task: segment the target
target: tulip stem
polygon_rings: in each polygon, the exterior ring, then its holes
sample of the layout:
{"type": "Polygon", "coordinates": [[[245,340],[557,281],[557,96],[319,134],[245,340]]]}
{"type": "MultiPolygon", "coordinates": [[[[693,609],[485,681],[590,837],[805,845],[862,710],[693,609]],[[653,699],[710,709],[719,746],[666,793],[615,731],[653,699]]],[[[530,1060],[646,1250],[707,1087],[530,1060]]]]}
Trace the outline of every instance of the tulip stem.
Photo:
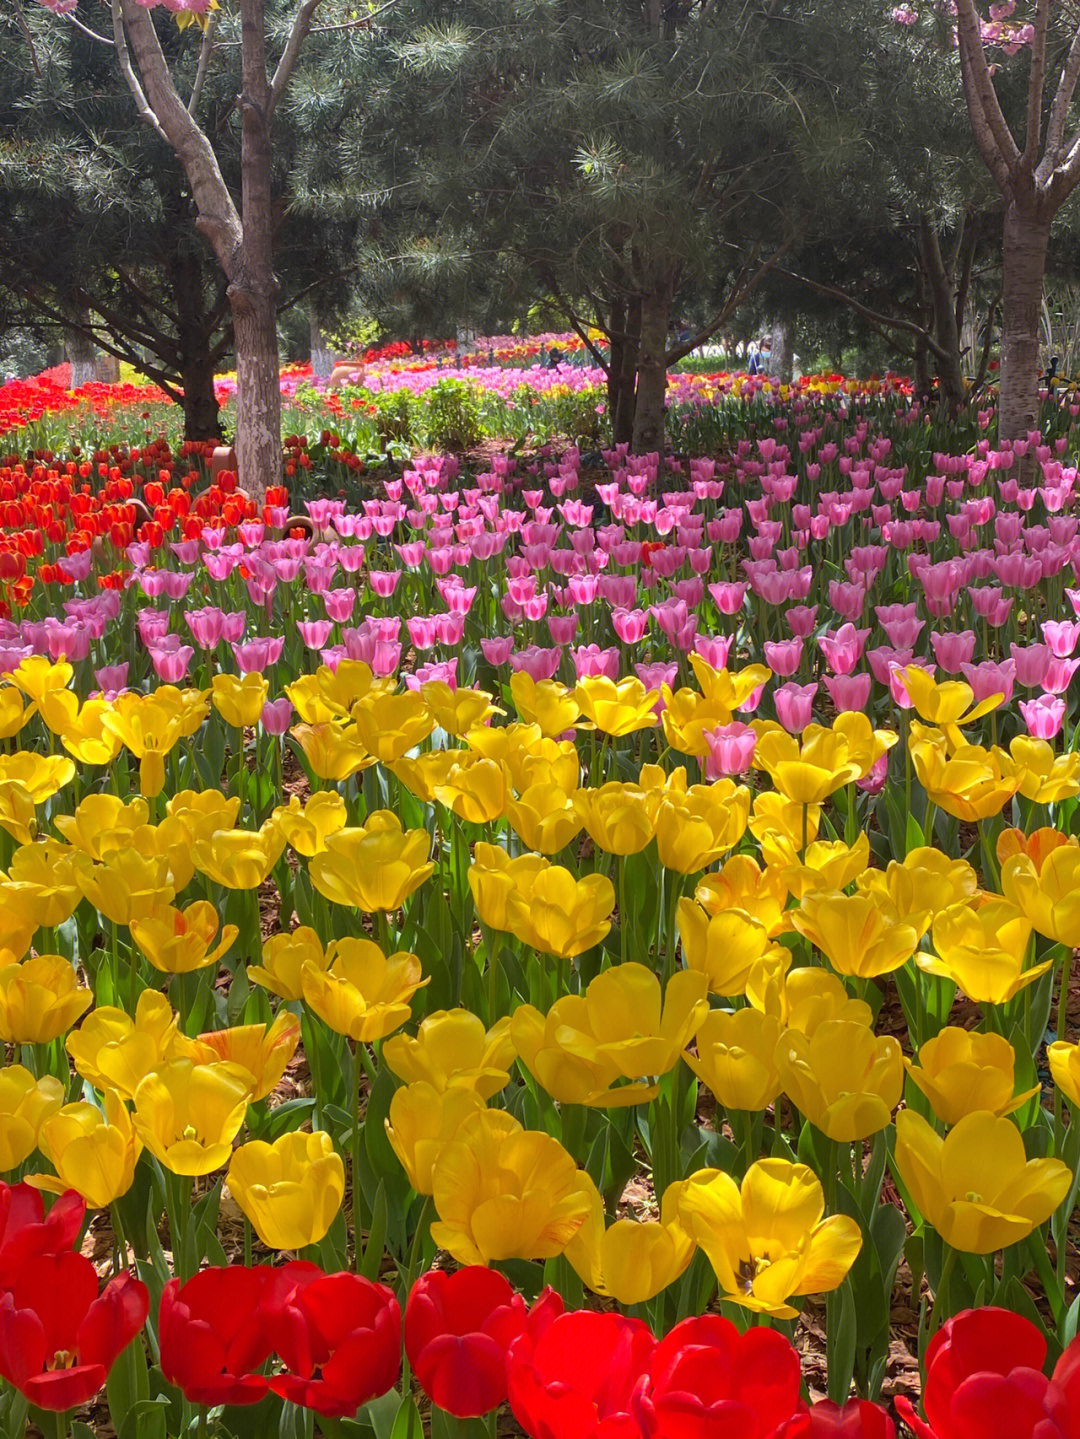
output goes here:
{"type": "Polygon", "coordinates": [[[1073,951],[1070,945],[1062,945],[1063,951],[1059,992],[1055,1026],[1055,1039],[1065,1041],[1068,1020],[1068,1002],[1071,979],[1072,955],[1073,951]]]}
{"type": "Polygon", "coordinates": [[[935,1291],[930,1328],[928,1337],[932,1338],[945,1318],[945,1311],[953,1272],[957,1257],[957,1251],[950,1246],[946,1246],[941,1274],[935,1291]]]}

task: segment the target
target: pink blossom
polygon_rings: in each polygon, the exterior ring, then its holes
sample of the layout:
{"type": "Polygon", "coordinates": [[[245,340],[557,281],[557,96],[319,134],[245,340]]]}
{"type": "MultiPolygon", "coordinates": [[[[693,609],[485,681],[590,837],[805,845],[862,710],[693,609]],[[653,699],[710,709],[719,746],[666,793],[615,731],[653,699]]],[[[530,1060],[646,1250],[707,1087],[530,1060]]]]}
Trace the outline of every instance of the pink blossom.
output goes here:
{"type": "Polygon", "coordinates": [[[756,733],[752,728],[739,722],[734,722],[725,726],[719,726],[702,734],[710,752],[703,759],[704,777],[711,781],[719,778],[741,775],[750,770],[756,745],[756,733]]]}
{"type": "Polygon", "coordinates": [[[1061,696],[1053,694],[1043,694],[1031,699],[1019,701],[1018,706],[1030,736],[1038,739],[1051,740],[1060,733],[1066,713],[1066,702],[1061,696]]]}
{"type": "Polygon", "coordinates": [[[965,664],[961,667],[965,679],[972,689],[977,704],[996,695],[1001,695],[1006,705],[1011,701],[1016,678],[1016,662],[1010,659],[1000,663],[987,660],[977,665],[965,664]]]}
{"type": "Polygon", "coordinates": [[[873,677],[868,671],[850,674],[825,675],[822,680],[838,712],[857,711],[865,710],[868,706],[873,677]]]}
{"type": "Polygon", "coordinates": [[[264,732],[273,735],[283,735],[287,730],[291,722],[293,709],[291,702],[287,696],[266,703],[263,708],[261,716],[261,722],[264,732]]]}
{"type": "Polygon", "coordinates": [[[818,690],[817,682],[801,686],[790,681],[776,690],[774,694],[777,716],[782,726],[791,733],[800,733],[813,721],[813,702],[818,690]]]}
{"type": "Polygon", "coordinates": [[[976,640],[975,633],[969,629],[960,632],[932,631],[929,637],[938,665],[947,673],[952,675],[959,674],[964,665],[970,663],[973,656],[976,640]]]}
{"type": "Polygon", "coordinates": [[[1038,643],[1022,646],[1012,643],[1010,647],[1010,656],[1016,667],[1016,681],[1024,687],[1031,689],[1042,687],[1051,656],[1048,645],[1038,643]]]}
{"type": "Polygon", "coordinates": [[[796,674],[802,661],[804,645],[802,640],[797,636],[789,640],[764,642],[763,647],[765,662],[773,673],[781,677],[786,677],[796,674]]]}
{"type": "Polygon", "coordinates": [[[571,657],[574,664],[576,676],[579,680],[585,677],[598,675],[617,680],[619,676],[620,664],[619,648],[613,646],[602,650],[596,643],[585,646],[581,646],[571,651],[571,657]]]}

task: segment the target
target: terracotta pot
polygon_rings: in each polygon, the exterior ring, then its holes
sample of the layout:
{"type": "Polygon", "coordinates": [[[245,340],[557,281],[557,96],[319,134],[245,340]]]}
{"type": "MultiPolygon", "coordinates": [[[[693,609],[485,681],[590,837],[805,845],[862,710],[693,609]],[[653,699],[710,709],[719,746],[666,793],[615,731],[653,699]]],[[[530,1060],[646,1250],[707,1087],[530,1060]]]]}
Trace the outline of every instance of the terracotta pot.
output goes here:
{"type": "Polygon", "coordinates": [[[340,362],[335,364],[329,379],[330,388],[337,388],[349,384],[362,385],[366,374],[364,367],[354,362],[340,362]]]}
{"type": "Polygon", "coordinates": [[[231,446],[216,446],[212,452],[210,466],[211,482],[216,481],[220,473],[224,471],[230,471],[235,474],[237,466],[236,452],[231,446]]]}

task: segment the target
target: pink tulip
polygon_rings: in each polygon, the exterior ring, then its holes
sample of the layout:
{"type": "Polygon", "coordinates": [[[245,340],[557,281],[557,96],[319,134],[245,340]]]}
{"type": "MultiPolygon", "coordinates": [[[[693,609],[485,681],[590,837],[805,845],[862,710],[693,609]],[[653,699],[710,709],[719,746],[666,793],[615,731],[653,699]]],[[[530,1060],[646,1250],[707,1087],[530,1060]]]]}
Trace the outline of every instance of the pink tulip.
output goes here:
{"type": "Polygon", "coordinates": [[[261,718],[262,729],[268,734],[275,735],[282,735],[287,731],[291,722],[293,709],[291,702],[287,697],[282,697],[276,700],[267,702],[263,708],[261,718]]]}
{"type": "Polygon", "coordinates": [[[496,636],[482,638],[480,642],[482,652],[486,661],[497,668],[509,663],[515,642],[513,636],[500,637],[496,636]]]}
{"type": "Polygon", "coordinates": [[[325,646],[333,628],[332,622],[328,620],[321,620],[317,621],[297,621],[297,629],[305,646],[311,649],[321,649],[325,646]]]}
{"type": "Polygon", "coordinates": [[[1048,645],[1039,643],[1022,646],[1012,643],[1010,647],[1010,656],[1016,666],[1016,681],[1025,688],[1041,688],[1051,658],[1048,645]]]}
{"type": "Polygon", "coordinates": [[[231,647],[241,674],[256,673],[262,674],[269,666],[276,664],[281,655],[284,645],[284,636],[251,639],[245,643],[233,643],[231,647]]]}
{"type": "Polygon", "coordinates": [[[337,623],[345,623],[351,619],[356,601],[356,590],[352,588],[345,588],[336,590],[327,590],[322,597],[327,617],[337,623]]]}
{"type": "Polygon", "coordinates": [[[714,669],[719,670],[726,668],[730,651],[734,640],[734,636],[708,636],[697,634],[694,639],[693,649],[714,669]]]}
{"type": "Polygon", "coordinates": [[[381,571],[369,570],[368,575],[373,592],[380,598],[388,598],[393,595],[400,581],[402,572],[398,570],[392,571],[381,571]]]}
{"type": "Polygon", "coordinates": [[[951,675],[959,674],[964,665],[970,663],[973,656],[976,640],[975,633],[969,629],[959,632],[932,631],[929,637],[936,661],[942,670],[951,675]]]}
{"type": "Polygon", "coordinates": [[[1080,666],[1080,659],[1063,659],[1051,658],[1042,680],[1043,687],[1047,692],[1058,695],[1064,694],[1067,690],[1076,671],[1080,666]]]}
{"type": "Polygon", "coordinates": [[[613,680],[618,680],[620,665],[619,649],[613,646],[602,650],[596,643],[571,650],[571,656],[574,664],[576,676],[579,680],[591,676],[605,676],[613,680]]]}
{"type": "Polygon", "coordinates": [[[1018,706],[1029,734],[1036,739],[1050,740],[1056,737],[1061,731],[1066,711],[1066,702],[1061,696],[1053,694],[1043,694],[1035,698],[1019,701],[1018,706]]]}
{"type": "Polygon", "coordinates": [[[817,615],[819,606],[796,605],[789,608],[785,615],[786,622],[793,636],[802,639],[806,639],[810,637],[816,624],[817,615]]]}
{"type": "Polygon", "coordinates": [[[838,712],[859,711],[865,710],[868,705],[873,678],[869,671],[851,674],[824,675],[822,680],[838,712]]]}
{"type": "Polygon", "coordinates": [[[103,667],[94,670],[95,679],[101,689],[107,692],[114,693],[121,691],[127,686],[129,662],[125,662],[103,667]]]}
{"type": "Polygon", "coordinates": [[[406,623],[412,646],[419,651],[424,652],[434,647],[437,642],[436,624],[434,616],[408,616],[406,623]]]}
{"type": "Polygon", "coordinates": [[[617,608],[612,611],[612,625],[619,640],[625,644],[637,644],[643,637],[648,626],[649,614],[646,610],[617,608]]]}
{"type": "Polygon", "coordinates": [[[515,672],[526,671],[537,683],[553,678],[559,667],[562,651],[559,647],[545,648],[535,645],[531,645],[526,648],[510,655],[509,660],[511,667],[515,672]]]}
{"type": "Polygon", "coordinates": [[[846,623],[834,632],[828,632],[819,637],[818,644],[831,671],[837,675],[850,675],[859,663],[866,641],[870,633],[869,629],[856,629],[851,623],[846,623]]]}
{"type": "Polygon", "coordinates": [[[577,613],[572,613],[568,615],[549,615],[546,621],[552,643],[558,645],[570,645],[576,637],[579,622],[577,613]]]}
{"type": "Polygon", "coordinates": [[[962,673],[973,691],[975,702],[979,703],[996,695],[1003,695],[1002,704],[1008,705],[1012,698],[1016,677],[1016,663],[1012,659],[999,663],[987,660],[978,665],[966,664],[962,665],[962,673]]]}
{"type": "Polygon", "coordinates": [[[150,647],[150,653],[153,667],[159,679],[166,684],[181,684],[187,675],[195,651],[189,646],[180,646],[176,636],[170,636],[176,643],[168,647],[150,647]]]}
{"type": "Polygon", "coordinates": [[[729,616],[735,614],[743,607],[746,593],[748,587],[746,583],[718,582],[708,585],[709,593],[720,612],[729,616]]]}
{"type": "Polygon", "coordinates": [[[1080,620],[1047,620],[1042,623],[1041,628],[1043,636],[1052,656],[1056,658],[1068,658],[1073,654],[1080,639],[1080,620]]]}
{"type": "Polygon", "coordinates": [[[792,640],[764,642],[763,647],[765,662],[773,673],[781,677],[787,677],[795,674],[800,666],[803,654],[803,641],[796,636],[792,640]]]}
{"type": "Polygon", "coordinates": [[[757,739],[756,732],[748,726],[737,721],[702,733],[710,753],[703,758],[704,776],[708,781],[745,774],[751,767],[757,739]]]}
{"type": "Polygon", "coordinates": [[[818,690],[817,682],[802,686],[789,682],[776,690],[774,694],[777,716],[782,726],[791,733],[800,733],[813,721],[813,702],[818,690]]]}

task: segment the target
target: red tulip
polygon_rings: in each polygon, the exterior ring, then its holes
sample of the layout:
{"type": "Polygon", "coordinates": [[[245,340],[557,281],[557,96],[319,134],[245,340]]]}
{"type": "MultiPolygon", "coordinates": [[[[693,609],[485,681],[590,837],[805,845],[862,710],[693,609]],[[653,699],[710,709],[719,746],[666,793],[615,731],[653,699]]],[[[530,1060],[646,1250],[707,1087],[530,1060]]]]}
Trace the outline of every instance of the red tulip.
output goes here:
{"type": "Polygon", "coordinates": [[[923,1406],[927,1421],[919,1419],[907,1398],[897,1398],[897,1410],[919,1439],[1080,1439],[1080,1341],[1072,1341],[1049,1380],[1043,1372],[1047,1346],[1037,1327],[1014,1312],[988,1307],[962,1312],[944,1324],[927,1349],[923,1406]]]}
{"type": "Polygon", "coordinates": [[[25,1264],[40,1255],[56,1255],[72,1248],[78,1238],[85,1211],[84,1201],[75,1191],[69,1190],[58,1197],[46,1217],[42,1192],[23,1181],[13,1186],[0,1181],[0,1290],[11,1288],[25,1264]]]}
{"type": "Polygon", "coordinates": [[[162,1370],[167,1381],[180,1390],[193,1403],[211,1406],[220,1404],[247,1405],[259,1402],[268,1391],[268,1380],[255,1372],[273,1352],[274,1340],[265,1312],[268,1288],[279,1272],[266,1266],[247,1267],[237,1265],[205,1269],[185,1283],[174,1278],[164,1287],[159,1314],[159,1333],[162,1370]]]}
{"type": "Polygon", "coordinates": [[[800,1364],[796,1351],[784,1337],[772,1329],[754,1328],[741,1335],[733,1323],[719,1316],[704,1316],[680,1322],[657,1346],[646,1377],[635,1394],[634,1409],[646,1439],[701,1439],[721,1432],[725,1439],[771,1439],[778,1426],[799,1413],[800,1364]]]}
{"type": "Polygon", "coordinates": [[[530,1439],[640,1439],[640,1427],[631,1412],[633,1390],[645,1374],[657,1342],[645,1323],[616,1314],[578,1310],[559,1316],[537,1336],[527,1330],[511,1346],[507,1358],[508,1391],[512,1411],[530,1439]]]}
{"type": "Polygon", "coordinates": [[[148,1315],[149,1295],[145,1285],[127,1272],[117,1277],[98,1295],[98,1276],[91,1262],[80,1254],[68,1252],[56,1255],[40,1255],[25,1264],[12,1288],[0,1301],[0,1376],[12,1383],[29,1401],[42,1409],[61,1412],[86,1402],[101,1389],[116,1358],[141,1329],[148,1315]]]}
{"type": "Polygon", "coordinates": [[[470,1266],[452,1273],[430,1270],[415,1283],[409,1295],[404,1318],[405,1352],[421,1386],[437,1407],[459,1418],[480,1417],[501,1405],[507,1399],[506,1356],[510,1344],[528,1328],[536,1335],[562,1312],[562,1300],[549,1288],[530,1313],[526,1302],[500,1273],[482,1266],[470,1266]]]}
{"type": "Polygon", "coordinates": [[[280,1287],[277,1298],[271,1301],[274,1345],[289,1371],[271,1377],[270,1388],[280,1396],[329,1418],[353,1417],[360,1406],[392,1389],[400,1373],[401,1317],[398,1302],[389,1288],[348,1272],[325,1275],[310,1265],[295,1263],[277,1271],[280,1287]]]}
{"type": "Polygon", "coordinates": [[[820,1401],[807,1412],[789,1420],[776,1431],[775,1439],[895,1439],[895,1426],[884,1410],[869,1401],[854,1399],[841,1407],[830,1401],[820,1401]]]}

